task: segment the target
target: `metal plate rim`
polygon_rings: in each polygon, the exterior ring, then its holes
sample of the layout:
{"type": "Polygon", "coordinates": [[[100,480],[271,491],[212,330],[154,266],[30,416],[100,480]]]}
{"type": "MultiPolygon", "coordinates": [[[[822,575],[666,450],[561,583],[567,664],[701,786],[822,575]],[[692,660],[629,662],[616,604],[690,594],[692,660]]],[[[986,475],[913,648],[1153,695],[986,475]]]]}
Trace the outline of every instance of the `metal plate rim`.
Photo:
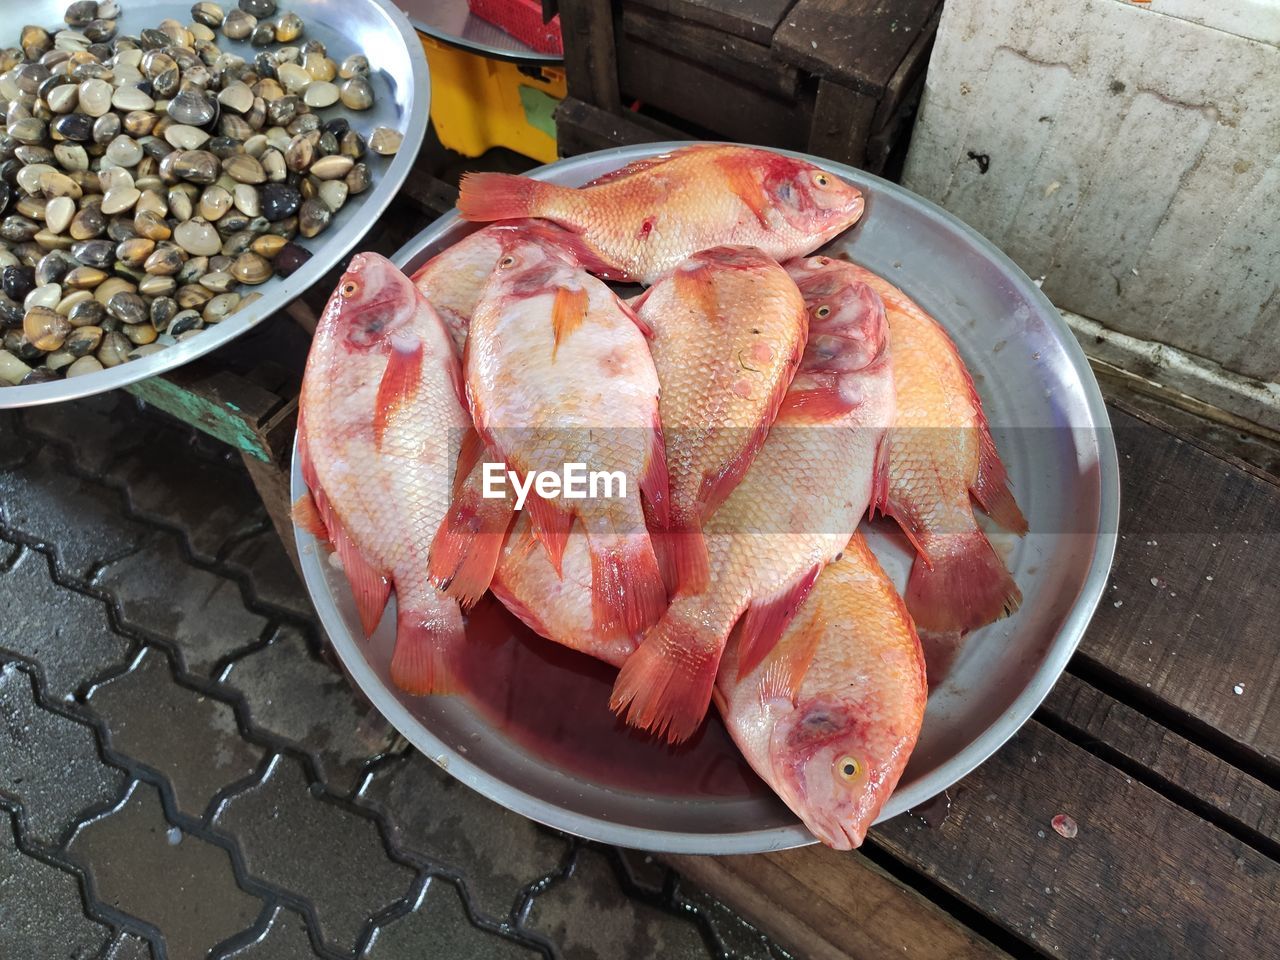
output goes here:
{"type": "MultiPolygon", "coordinates": [[[[433,39],[465,51],[490,58],[519,64],[551,66],[564,64],[564,56],[536,51],[496,25],[488,24],[468,10],[463,19],[464,29],[473,19],[502,34],[509,39],[511,46],[503,47],[467,37],[426,20],[424,15],[416,11],[412,12],[406,11],[411,24],[421,33],[433,39]]],[[[460,7],[470,7],[465,0],[427,0],[431,12],[448,20],[449,16],[457,17],[460,7]]]]}
{"type": "MultiPolygon", "coordinates": [[[[1120,503],[1118,457],[1101,391],[1081,347],[1053,304],[1012,260],[978,232],[942,208],[900,186],[860,170],[798,152],[766,148],[815,162],[835,173],[871,183],[876,189],[892,192],[966,235],[1031,299],[1037,301],[1061,343],[1086,396],[1089,424],[1097,439],[1098,523],[1090,564],[1073,605],[1032,679],[996,719],[973,737],[967,745],[917,783],[894,792],[875,821],[879,824],[945,791],[993,755],[1026,723],[1055,685],[1080,642],[1106,587],[1116,548],[1120,503]]],[[[434,735],[391,694],[369,665],[358,642],[350,636],[324,579],[316,543],[309,534],[295,526],[295,537],[308,590],[334,647],[359,687],[402,735],[449,773],[501,805],[538,822],[588,839],[658,852],[697,854],[757,853],[812,844],[817,842],[801,824],[722,834],[690,833],[619,824],[556,806],[488,774],[434,735]]],[[[616,158],[620,163],[691,145],[687,140],[606,149],[529,170],[528,176],[545,179],[549,171],[616,158]]],[[[406,243],[391,259],[401,268],[435,236],[460,219],[455,210],[438,219],[406,243]]],[[[291,477],[292,494],[296,499],[304,490],[295,454],[291,477]]]]}
{"type": "Polygon", "coordinates": [[[398,193],[413,166],[428,125],[430,90],[429,73],[422,45],[404,13],[389,0],[354,0],[378,10],[403,41],[410,63],[410,82],[404,120],[405,130],[402,146],[358,208],[358,213],[312,252],[312,258],[271,293],[279,302],[268,310],[258,305],[269,300],[266,296],[252,309],[234,315],[190,340],[175,344],[149,356],[77,378],[56,380],[41,384],[0,387],[0,409],[27,407],[81,398],[113,390],[177,368],[227,344],[268,319],[307,290],[351,251],[398,193]]]}

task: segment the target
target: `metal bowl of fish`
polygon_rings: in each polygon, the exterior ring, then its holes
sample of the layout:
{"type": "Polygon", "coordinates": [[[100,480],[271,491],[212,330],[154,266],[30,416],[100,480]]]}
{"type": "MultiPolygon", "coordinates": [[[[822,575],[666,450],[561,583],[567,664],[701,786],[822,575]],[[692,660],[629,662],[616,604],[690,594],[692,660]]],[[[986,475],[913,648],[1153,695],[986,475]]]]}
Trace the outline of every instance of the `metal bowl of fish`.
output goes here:
{"type": "MultiPolygon", "coordinates": [[[[877,822],[896,816],[943,792],[997,750],[1031,715],[1064,670],[1103,592],[1114,551],[1119,504],[1116,454],[1102,397],[1081,350],[1064,322],[1036,285],[988,241],[944,211],[894,184],[839,164],[793,153],[861,191],[866,205],[858,222],[822,247],[821,255],[852,259],[900,288],[943,327],[966,366],[1030,532],[1018,537],[982,520],[988,538],[1021,590],[1022,604],[1012,615],[970,632],[950,647],[931,637],[929,697],[915,750],[877,822]]],[[[515,812],[576,835],[636,848],[701,855],[771,851],[814,842],[814,836],[747,765],[714,712],[693,737],[673,747],[626,726],[609,708],[616,670],[535,636],[488,594],[472,609],[467,624],[468,650],[454,696],[411,696],[391,682],[395,619],[389,612],[367,640],[344,571],[301,524],[296,533],[305,581],[328,636],[356,684],[413,745],[458,779],[515,812]]],[[[573,188],[682,144],[656,144],[597,152],[538,168],[530,177],[573,188]]],[[[394,262],[407,275],[478,228],[455,212],[433,223],[400,251],[394,262]]],[[[867,543],[898,590],[904,592],[913,557],[911,542],[883,518],[860,525],[867,543]]],[[[291,480],[295,498],[307,493],[297,455],[291,480]]]]}
{"type": "Polygon", "coordinates": [[[5,342],[0,353],[0,407],[36,405],[108,391],[172,369],[222,346],[289,304],[338,263],[385,209],[409,173],[426,129],[430,79],[420,42],[404,14],[388,0],[174,2],[170,0],[105,0],[101,3],[35,0],[4,19],[6,67],[0,80],[0,101],[13,101],[0,151],[5,168],[0,196],[6,209],[0,242],[5,342]]]}

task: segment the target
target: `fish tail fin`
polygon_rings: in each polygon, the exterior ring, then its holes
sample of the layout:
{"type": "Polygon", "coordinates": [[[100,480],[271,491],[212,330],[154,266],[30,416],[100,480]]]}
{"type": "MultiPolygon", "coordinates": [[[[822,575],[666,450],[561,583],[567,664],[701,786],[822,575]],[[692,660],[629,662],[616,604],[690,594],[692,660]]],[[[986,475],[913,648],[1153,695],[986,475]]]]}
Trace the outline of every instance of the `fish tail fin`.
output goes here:
{"type": "Polygon", "coordinates": [[[459,654],[465,639],[461,609],[456,601],[442,596],[430,587],[432,599],[424,604],[414,604],[407,598],[398,604],[396,639],[389,673],[396,686],[412,695],[445,694],[457,692],[459,688],[459,654]]]}
{"type": "Polygon", "coordinates": [[[973,498],[990,517],[1003,528],[1019,535],[1025,535],[1028,531],[1028,524],[1011,491],[1006,469],[1000,458],[985,422],[981,427],[979,466],[976,480],[970,491],[973,498]]]}
{"type": "Polygon", "coordinates": [[[472,221],[493,221],[538,216],[541,208],[541,200],[548,190],[564,189],[519,175],[487,172],[465,173],[461,179],[458,207],[463,218],[472,221]]]}
{"type": "Polygon", "coordinates": [[[542,543],[558,576],[562,574],[562,560],[568,537],[573,521],[574,514],[558,504],[539,495],[530,488],[526,501],[530,516],[531,527],[535,538],[542,543]]]}
{"type": "Polygon", "coordinates": [[[466,608],[470,608],[487,590],[493,577],[513,514],[513,506],[509,499],[483,498],[477,474],[472,475],[455,497],[433,540],[429,557],[428,576],[449,597],[455,598],[466,608]]]}
{"type": "Polygon", "coordinates": [[[667,592],[649,536],[643,529],[640,533],[622,534],[588,535],[592,573],[592,602],[593,626],[600,635],[610,637],[619,635],[636,636],[651,626],[662,616],[667,604],[667,592]]]}
{"type": "Polygon", "coordinates": [[[739,679],[752,672],[772,650],[812,589],[824,565],[817,564],[770,595],[754,600],[748,608],[739,626],[739,679]]]}
{"type": "Polygon", "coordinates": [[[1021,604],[1022,596],[1017,584],[983,532],[976,528],[964,533],[938,535],[927,542],[928,558],[921,552],[915,559],[905,593],[906,604],[919,629],[937,632],[968,631],[993,622],[1016,611],[1021,604]]]}
{"type": "Polygon", "coordinates": [[[686,740],[697,731],[707,712],[725,640],[732,624],[711,626],[702,617],[688,617],[674,605],[651,630],[623,665],[614,686],[609,706],[632,726],[649,731],[674,743],[686,740]]]}

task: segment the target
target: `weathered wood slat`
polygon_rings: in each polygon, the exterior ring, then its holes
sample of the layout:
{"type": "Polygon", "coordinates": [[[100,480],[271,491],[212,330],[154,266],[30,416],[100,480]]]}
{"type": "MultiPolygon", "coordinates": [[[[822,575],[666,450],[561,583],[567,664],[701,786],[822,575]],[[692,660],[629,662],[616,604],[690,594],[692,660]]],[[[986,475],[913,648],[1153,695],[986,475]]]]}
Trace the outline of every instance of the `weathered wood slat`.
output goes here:
{"type": "Polygon", "coordinates": [[[133,395],[226,442],[240,451],[263,461],[272,461],[275,451],[268,446],[263,430],[271,417],[282,408],[284,401],[279,396],[228,370],[217,368],[209,361],[188,365],[163,376],[153,377],[130,384],[125,389],[133,395]]]}
{"type": "Polygon", "coordinates": [[[794,954],[809,960],[882,960],[893,955],[918,960],[992,960],[1009,956],[981,938],[926,899],[898,883],[861,855],[806,848],[752,856],[724,857],[664,856],[662,860],[745,915],[794,954]]]}
{"type": "Polygon", "coordinates": [[[850,88],[827,80],[820,80],[814,110],[814,118],[806,148],[809,153],[859,167],[865,166],[867,141],[878,104],[874,97],[857,92],[850,88]]]}
{"type": "Polygon", "coordinates": [[[769,43],[777,27],[795,0],[628,0],[627,6],[642,6],[714,28],[725,33],[763,44],[769,43]]]}
{"type": "MultiPolygon", "coordinates": [[[[800,81],[799,70],[775,58],[768,47],[701,25],[628,5],[622,10],[623,44],[631,37],[699,63],[776,97],[794,99],[798,93],[800,81]]],[[[678,85],[673,80],[674,93],[678,93],[678,85]]]]}
{"type": "Polygon", "coordinates": [[[939,4],[939,0],[901,0],[895,3],[884,3],[879,0],[798,0],[781,23],[773,37],[773,48],[780,58],[801,67],[818,76],[834,80],[879,98],[915,40],[939,4]]]}
{"type": "Polygon", "coordinates": [[[1259,957],[1280,955],[1280,915],[1261,906],[1280,898],[1280,864],[1034,721],[954,789],[950,816],[942,826],[929,829],[913,818],[902,816],[872,831],[873,841],[1042,953],[1067,959],[1123,957],[1129,960],[1167,960],[1171,957],[1259,957]],[[1051,828],[1053,816],[1068,813],[1080,826],[1076,839],[1064,839],[1051,828]]]}
{"type": "Polygon", "coordinates": [[[688,135],[643,116],[628,111],[620,114],[603,110],[568,96],[557,109],[556,114],[558,149],[562,156],[573,156],[585,152],[617,146],[659,141],[689,139],[688,135]]]}
{"type": "Polygon", "coordinates": [[[1122,477],[1121,533],[1111,583],[1079,650],[1092,666],[1103,669],[1140,696],[1188,718],[1210,735],[1221,737],[1274,768],[1280,753],[1280,663],[1276,643],[1280,610],[1280,488],[1125,412],[1112,410],[1122,477]]]}
{"type": "Polygon", "coordinates": [[[899,107],[907,97],[911,96],[916,86],[922,82],[934,44],[942,7],[938,6],[917,32],[914,40],[886,84],[885,91],[872,126],[877,132],[881,131],[900,113],[899,107]]]}
{"type": "Polygon", "coordinates": [[[1274,858],[1280,858],[1280,792],[1171,731],[1152,718],[1102,692],[1076,676],[1063,675],[1043,706],[1039,715],[1076,742],[1158,784],[1162,792],[1188,808],[1198,811],[1274,858]]]}
{"type": "Polygon", "coordinates": [[[560,15],[564,43],[567,90],[576,98],[606,110],[621,110],[621,105],[615,61],[615,42],[612,3],[599,3],[592,0],[575,0],[561,4],[560,15]]]}
{"type": "Polygon", "coordinates": [[[809,111],[807,104],[784,101],[742,85],[703,64],[675,56],[659,47],[637,41],[620,45],[617,53],[618,73],[623,92],[660,110],[664,110],[727,139],[763,143],[794,149],[804,149],[809,111]]]}

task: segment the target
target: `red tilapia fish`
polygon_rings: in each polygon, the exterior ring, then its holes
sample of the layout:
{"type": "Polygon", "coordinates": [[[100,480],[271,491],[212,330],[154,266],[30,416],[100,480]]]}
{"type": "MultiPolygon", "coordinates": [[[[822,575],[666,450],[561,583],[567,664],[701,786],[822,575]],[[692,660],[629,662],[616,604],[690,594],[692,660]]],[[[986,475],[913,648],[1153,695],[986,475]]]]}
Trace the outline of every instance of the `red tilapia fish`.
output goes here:
{"type": "Polygon", "coordinates": [[[797,368],[808,331],[808,316],[797,286],[774,260],[753,247],[718,247],[695,254],[633,304],[644,322],[656,332],[650,346],[661,387],[660,406],[670,482],[670,531],[657,542],[668,551],[676,585],[699,591],[707,586],[708,562],[701,524],[732,492],[759,451],[797,368]]]}
{"type": "Polygon", "coordinates": [[[577,257],[586,268],[606,278],[652,283],[698,251],[724,244],[754,245],[778,260],[806,255],[856,222],[863,211],[863,196],[854,186],[810,163],[762,149],[727,145],[697,145],[635,162],[584,187],[570,188],[519,176],[493,173],[469,173],[462,178],[459,210],[465,219],[479,221],[534,217],[551,220],[578,236],[577,257]]]}
{"type": "Polygon", "coordinates": [[[755,771],[822,842],[841,851],[858,847],[900,778],[920,731],[927,699],[924,662],[917,634],[898,594],[860,534],[855,534],[840,558],[825,568],[797,615],[768,656],[749,672],[741,674],[736,638],[727,649],[716,683],[715,700],[730,734],[755,771]]]}
{"type": "Polygon", "coordinates": [[[366,637],[375,630],[394,586],[397,604],[397,633],[390,673],[395,683],[415,695],[451,689],[451,655],[463,641],[463,624],[458,602],[442,595],[426,576],[429,546],[450,502],[458,439],[471,425],[460,398],[460,366],[441,318],[392,263],[374,253],[355,255],[327,305],[314,336],[301,392],[298,433],[300,467],[311,496],[294,507],[300,523],[311,527],[317,518],[348,576],[366,637]]]}
{"type": "Polygon", "coordinates": [[[971,497],[1001,526],[1022,535],[1028,527],[1010,491],[1007,475],[992,438],[974,384],[955,347],[940,325],[899,289],[863,267],[842,260],[820,257],[787,265],[797,280],[825,273],[867,283],[875,289],[885,304],[893,347],[897,411],[889,439],[889,479],[884,496],[873,506],[896,520],[918,551],[904,597],[919,629],[940,632],[969,631],[1017,610],[1022,595],[1005,565],[974,518],[971,497]]]}
{"type": "Polygon", "coordinates": [[[463,349],[471,316],[489,279],[503,253],[504,240],[515,233],[559,251],[568,262],[576,262],[572,251],[579,243],[574,235],[547,221],[521,220],[493,224],[475,232],[453,244],[423,265],[412,277],[413,282],[442,317],[460,355],[463,349]]]}
{"type": "Polygon", "coordinates": [[[721,655],[731,631],[739,623],[739,668],[748,673],[771,648],[825,566],[845,547],[876,490],[882,438],[893,417],[892,375],[883,306],[866,284],[817,282],[800,285],[809,311],[809,338],[801,364],[759,455],[735,490],[703,526],[709,555],[710,581],[705,591],[678,591],[664,617],[648,633],[620,672],[610,704],[634,726],[665,734],[673,743],[691,736],[705,715],[721,655]]]}
{"type": "Polygon", "coordinates": [[[511,612],[537,633],[559,644],[619,667],[636,648],[636,641],[628,634],[603,635],[594,629],[592,594],[592,562],[586,538],[580,529],[572,530],[567,538],[559,573],[552,565],[550,559],[534,537],[527,512],[517,517],[501,555],[492,584],[492,592],[511,612]]]}
{"type": "Polygon", "coordinates": [[[566,538],[576,516],[585,531],[591,558],[594,625],[605,636],[641,631],[655,621],[666,604],[666,592],[645,524],[642,493],[656,518],[665,518],[668,481],[658,411],[658,380],[638,318],[606,285],[535,242],[513,235],[473,314],[466,349],[465,369],[468,394],[477,429],[525,487],[532,528],[559,572],[566,538]],[[552,498],[529,486],[539,474],[562,474],[569,463],[583,464],[588,471],[622,475],[611,496],[600,494],[578,499],[552,498]]]}

